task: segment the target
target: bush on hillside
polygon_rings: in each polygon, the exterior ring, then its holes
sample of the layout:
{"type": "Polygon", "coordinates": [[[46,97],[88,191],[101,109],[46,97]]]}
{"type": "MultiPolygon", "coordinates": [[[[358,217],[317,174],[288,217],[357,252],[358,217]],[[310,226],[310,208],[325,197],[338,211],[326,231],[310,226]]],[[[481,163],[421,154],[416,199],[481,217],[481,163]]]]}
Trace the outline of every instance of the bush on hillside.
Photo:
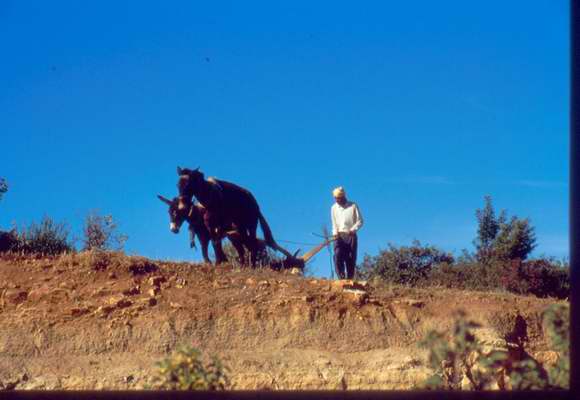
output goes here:
{"type": "Polygon", "coordinates": [[[358,270],[358,276],[363,279],[380,279],[387,282],[401,284],[416,285],[425,283],[431,271],[435,266],[443,264],[452,264],[454,260],[453,256],[440,250],[433,246],[423,246],[419,241],[415,240],[411,246],[405,246],[397,247],[389,243],[387,250],[381,250],[378,256],[373,257],[365,256],[362,264],[358,270]]]}
{"type": "Polygon", "coordinates": [[[0,230],[0,252],[7,252],[16,249],[18,243],[18,239],[17,232],[14,230],[6,232],[0,230]]]}
{"type": "Polygon", "coordinates": [[[56,223],[49,217],[45,215],[39,224],[32,222],[28,228],[23,228],[16,234],[16,242],[12,249],[14,251],[30,254],[54,255],[69,252],[75,251],[73,244],[69,240],[69,229],[65,223],[56,223]]]}
{"type": "Polygon", "coordinates": [[[431,271],[426,280],[425,285],[432,285],[458,289],[487,291],[500,290],[504,288],[501,285],[501,279],[504,269],[502,263],[496,263],[488,265],[484,265],[479,263],[458,263],[456,264],[443,264],[435,266],[431,271]]]}
{"type": "Polygon", "coordinates": [[[390,244],[387,250],[381,250],[378,256],[372,257],[365,255],[363,262],[359,267],[358,277],[364,279],[378,279],[386,282],[419,286],[443,286],[449,288],[488,291],[505,290],[518,294],[529,294],[541,297],[551,297],[564,298],[569,296],[570,289],[569,266],[545,257],[533,260],[526,260],[536,245],[535,231],[529,219],[521,219],[515,216],[508,219],[507,211],[502,210],[497,217],[490,196],[485,196],[485,206],[475,212],[478,224],[477,235],[474,241],[475,252],[463,251],[456,261],[453,256],[434,247],[422,246],[416,240],[411,246],[398,248],[390,244]]]}
{"type": "Polygon", "coordinates": [[[565,298],[569,296],[570,290],[570,286],[569,269],[556,266],[547,259],[537,259],[528,261],[514,260],[510,263],[502,277],[502,285],[511,292],[519,294],[532,294],[539,297],[550,297],[565,298]]]}
{"type": "Polygon", "coordinates": [[[92,211],[86,217],[83,231],[84,235],[83,244],[83,250],[122,250],[128,236],[118,233],[116,223],[111,215],[100,216],[96,211],[92,211]]]}
{"type": "Polygon", "coordinates": [[[456,289],[484,291],[506,291],[522,295],[534,295],[540,297],[553,297],[563,299],[569,296],[570,288],[569,264],[547,257],[523,261],[519,259],[509,260],[497,258],[488,259],[486,263],[478,262],[477,258],[464,251],[456,263],[453,256],[432,246],[423,246],[415,240],[411,246],[396,247],[390,243],[388,250],[381,250],[378,256],[372,257],[365,255],[363,262],[358,268],[358,278],[415,286],[439,286],[456,289]]]}

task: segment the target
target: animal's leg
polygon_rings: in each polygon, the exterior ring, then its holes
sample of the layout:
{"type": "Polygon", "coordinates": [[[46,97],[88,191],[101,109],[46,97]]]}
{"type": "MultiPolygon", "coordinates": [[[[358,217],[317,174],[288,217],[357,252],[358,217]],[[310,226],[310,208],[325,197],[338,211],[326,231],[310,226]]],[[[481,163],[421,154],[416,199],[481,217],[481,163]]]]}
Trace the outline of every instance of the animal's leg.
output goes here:
{"type": "Polygon", "coordinates": [[[236,250],[238,255],[238,260],[241,266],[242,265],[244,264],[245,256],[245,251],[242,242],[243,241],[241,235],[237,234],[232,235],[228,235],[228,237],[230,241],[236,250]]]}
{"type": "Polygon", "coordinates": [[[250,252],[250,264],[252,268],[255,268],[258,254],[258,241],[256,236],[257,224],[248,228],[247,245],[250,252]]]}
{"type": "Polygon", "coordinates": [[[215,264],[218,265],[228,260],[225,254],[221,245],[222,236],[218,234],[216,219],[208,210],[204,215],[204,223],[208,231],[211,240],[215,255],[215,264]]]}
{"type": "Polygon", "coordinates": [[[190,223],[189,228],[190,244],[190,248],[195,249],[195,238],[196,234],[194,229],[192,225],[190,223]]]}
{"type": "Polygon", "coordinates": [[[209,235],[198,234],[198,236],[200,243],[202,251],[203,258],[206,263],[211,264],[211,260],[209,259],[208,252],[208,248],[209,242],[210,240],[209,235]]]}
{"type": "Polygon", "coordinates": [[[196,232],[196,228],[190,224],[189,228],[190,236],[190,247],[195,249],[195,236],[197,236],[199,240],[202,252],[203,259],[206,263],[211,264],[208,254],[208,245],[210,240],[209,233],[205,230],[205,226],[200,227],[204,229],[202,229],[198,226],[196,232]]]}
{"type": "Polygon", "coordinates": [[[221,238],[217,237],[218,238],[212,237],[212,243],[216,259],[216,260],[215,264],[218,265],[222,263],[227,261],[227,258],[223,250],[221,243],[221,238]]]}

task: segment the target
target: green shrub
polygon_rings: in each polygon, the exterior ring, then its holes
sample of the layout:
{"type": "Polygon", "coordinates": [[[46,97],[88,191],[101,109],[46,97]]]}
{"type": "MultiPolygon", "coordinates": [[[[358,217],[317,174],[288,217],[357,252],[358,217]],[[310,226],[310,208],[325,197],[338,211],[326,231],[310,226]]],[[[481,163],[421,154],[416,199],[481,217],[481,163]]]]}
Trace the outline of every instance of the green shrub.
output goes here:
{"type": "Polygon", "coordinates": [[[473,263],[443,264],[437,265],[432,269],[427,277],[427,284],[442,286],[450,288],[469,290],[490,291],[504,289],[501,285],[501,277],[503,273],[503,263],[494,263],[489,265],[485,265],[475,262],[473,263]]]}
{"type": "Polygon", "coordinates": [[[475,252],[470,252],[464,249],[456,259],[450,254],[431,246],[422,246],[419,241],[414,241],[411,246],[396,247],[390,243],[387,250],[380,250],[378,255],[373,257],[365,255],[362,264],[358,265],[357,278],[416,286],[441,286],[449,288],[485,291],[508,291],[516,294],[563,298],[569,297],[570,290],[569,265],[565,262],[558,262],[552,258],[543,257],[531,260],[526,259],[537,245],[535,231],[529,219],[521,219],[515,216],[508,218],[507,212],[503,209],[497,217],[490,196],[485,196],[485,207],[475,210],[478,226],[477,235],[474,241],[475,252]]]}
{"type": "Polygon", "coordinates": [[[432,268],[439,264],[451,264],[455,261],[452,255],[441,251],[433,246],[422,246],[420,242],[416,240],[409,246],[405,246],[397,247],[389,243],[387,250],[381,250],[378,256],[374,257],[365,256],[362,264],[359,268],[358,274],[363,279],[372,279],[377,277],[387,282],[399,284],[417,285],[425,283],[432,268]]]}
{"type": "Polygon", "coordinates": [[[525,322],[519,314],[507,315],[505,320],[498,320],[498,324],[506,324],[508,328],[501,327],[509,351],[498,350],[484,351],[482,345],[476,339],[471,329],[479,327],[477,323],[467,320],[464,312],[458,312],[451,335],[431,330],[418,345],[429,350],[428,365],[434,370],[434,374],[417,387],[421,389],[436,390],[486,390],[493,389],[496,384],[499,389],[525,390],[536,389],[569,389],[570,366],[569,353],[569,314],[568,307],[563,305],[552,305],[545,310],[543,316],[543,327],[553,350],[559,353],[559,358],[556,364],[547,368],[524,351],[527,340],[525,322]],[[511,344],[516,344],[518,351],[509,350],[511,344]]]}
{"type": "Polygon", "coordinates": [[[502,279],[502,284],[507,290],[519,294],[532,294],[539,297],[550,297],[565,298],[569,296],[570,288],[569,268],[561,267],[556,265],[548,259],[538,259],[523,262],[519,260],[513,260],[506,269],[502,279]]]}
{"type": "Polygon", "coordinates": [[[461,268],[460,266],[451,264],[442,264],[434,267],[429,275],[429,283],[436,286],[442,286],[447,288],[466,289],[466,282],[468,278],[468,272],[466,268],[461,268]]]}
{"type": "Polygon", "coordinates": [[[34,254],[53,255],[74,251],[74,246],[69,240],[69,229],[65,223],[56,223],[49,217],[45,215],[39,224],[32,222],[28,228],[22,228],[16,235],[16,243],[12,250],[15,251],[29,254],[34,253],[34,254]]]}
{"type": "Polygon", "coordinates": [[[553,350],[559,353],[559,358],[556,364],[548,368],[549,383],[552,387],[569,389],[570,369],[570,314],[568,306],[559,304],[552,305],[546,309],[543,315],[543,323],[544,331],[553,350]]]}
{"type": "Polygon", "coordinates": [[[416,286],[441,286],[455,289],[485,291],[506,291],[521,295],[532,295],[543,298],[550,297],[565,299],[570,295],[570,286],[569,267],[551,263],[550,260],[542,259],[525,261],[515,260],[507,261],[495,260],[487,264],[477,262],[452,264],[445,262],[431,264],[427,266],[409,267],[409,264],[400,262],[400,254],[392,250],[384,251],[377,257],[365,256],[359,272],[360,279],[375,279],[390,283],[405,284],[416,286]]]}
{"type": "Polygon", "coordinates": [[[153,383],[151,388],[163,390],[225,390],[229,385],[228,371],[216,357],[213,357],[211,361],[205,364],[202,361],[200,351],[189,346],[185,346],[180,348],[167,358],[156,364],[157,369],[153,378],[153,383]]]}
{"type": "MultiPolygon", "coordinates": [[[[451,340],[447,339],[445,334],[433,330],[427,333],[424,339],[419,342],[419,347],[429,348],[428,365],[436,372],[419,387],[423,389],[456,390],[461,389],[461,386],[465,370],[471,370],[473,364],[470,358],[471,354],[480,350],[479,344],[470,329],[479,327],[479,324],[467,320],[464,312],[458,312],[452,332],[451,340]]],[[[471,381],[472,385],[477,386],[477,384],[471,375],[471,381]]]]}
{"type": "Polygon", "coordinates": [[[123,246],[127,239],[127,236],[117,232],[117,225],[111,215],[100,216],[96,211],[92,211],[86,216],[83,232],[84,233],[83,246],[83,250],[122,250],[123,246]]]}

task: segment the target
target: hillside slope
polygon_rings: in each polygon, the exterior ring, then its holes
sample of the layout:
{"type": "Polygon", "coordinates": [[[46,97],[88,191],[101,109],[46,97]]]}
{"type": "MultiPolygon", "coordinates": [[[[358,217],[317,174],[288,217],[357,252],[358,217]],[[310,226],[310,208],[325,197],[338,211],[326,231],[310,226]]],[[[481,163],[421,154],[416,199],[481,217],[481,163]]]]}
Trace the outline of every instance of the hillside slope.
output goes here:
{"type": "Polygon", "coordinates": [[[35,259],[11,254],[0,258],[0,388],[31,389],[137,389],[148,383],[155,363],[181,344],[192,344],[206,354],[219,356],[229,368],[233,389],[408,389],[425,378],[430,372],[425,366],[426,351],[417,347],[417,342],[430,329],[447,330],[452,325],[454,311],[461,309],[484,326],[477,331],[478,337],[491,347],[505,346],[497,330],[512,329],[500,318],[508,312],[518,312],[526,320],[529,352],[540,360],[555,357],[547,348],[540,324],[542,310],[553,301],[529,297],[439,289],[412,289],[400,287],[386,287],[310,278],[267,270],[235,270],[230,265],[217,268],[206,265],[157,261],[111,253],[85,253],[35,259]]]}

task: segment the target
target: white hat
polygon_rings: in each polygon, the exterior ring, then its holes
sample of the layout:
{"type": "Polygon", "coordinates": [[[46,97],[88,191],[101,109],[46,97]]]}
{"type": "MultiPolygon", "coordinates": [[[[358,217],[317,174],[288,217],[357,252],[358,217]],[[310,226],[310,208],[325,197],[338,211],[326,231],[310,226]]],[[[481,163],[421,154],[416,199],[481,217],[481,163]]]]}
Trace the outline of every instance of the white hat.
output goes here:
{"type": "Polygon", "coordinates": [[[332,193],[335,198],[341,197],[345,197],[345,191],[343,187],[342,186],[338,186],[340,187],[335,188],[332,193]]]}

